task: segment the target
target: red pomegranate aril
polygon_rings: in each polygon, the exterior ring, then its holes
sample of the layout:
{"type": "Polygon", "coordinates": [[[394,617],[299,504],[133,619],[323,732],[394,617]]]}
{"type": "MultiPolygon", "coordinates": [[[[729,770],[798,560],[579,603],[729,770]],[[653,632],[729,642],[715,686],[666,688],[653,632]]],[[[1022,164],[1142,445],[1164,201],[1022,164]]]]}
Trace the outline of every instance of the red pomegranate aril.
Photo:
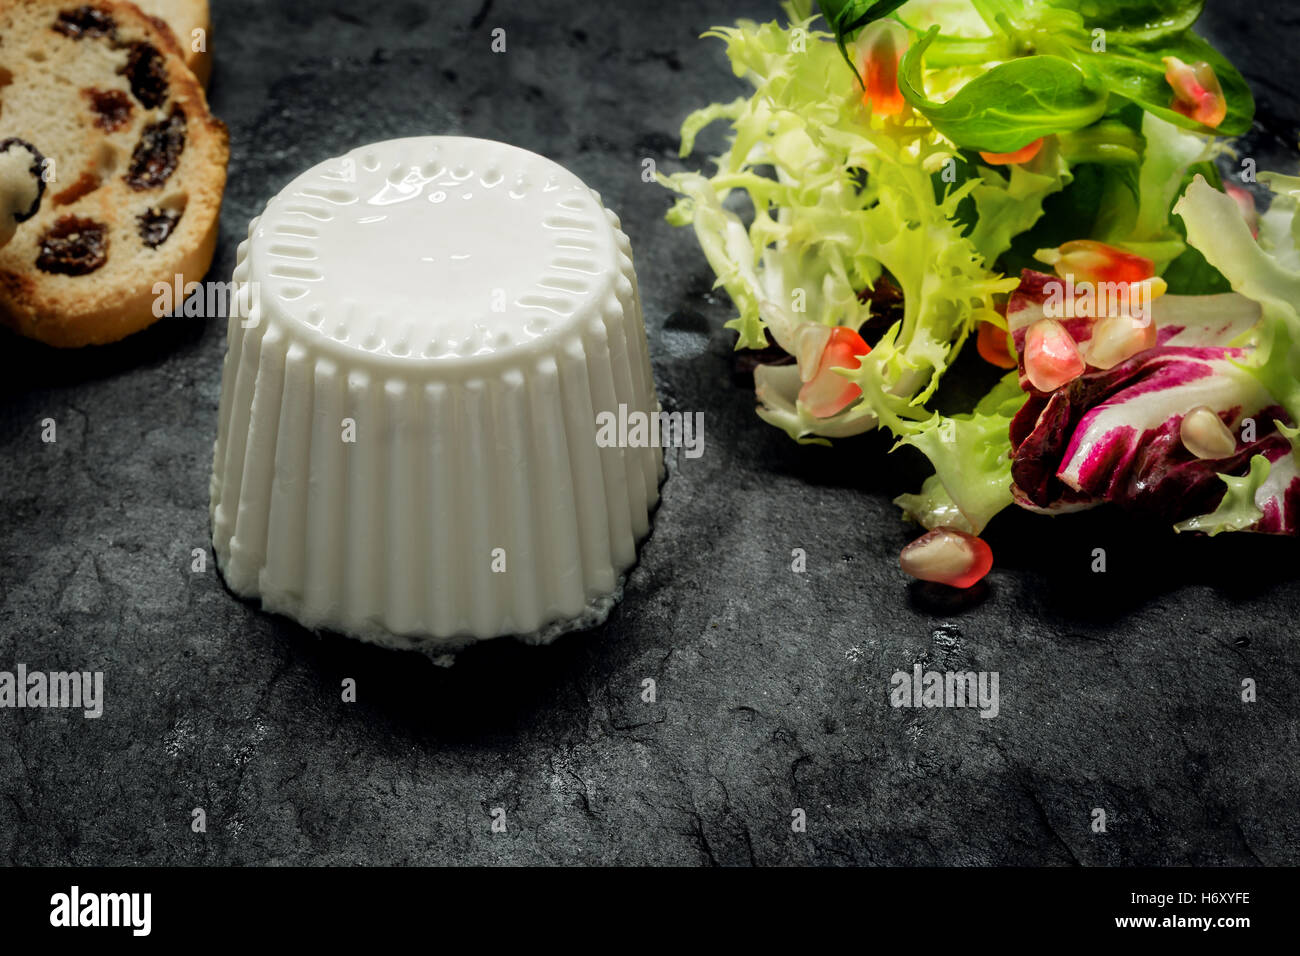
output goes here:
{"type": "Polygon", "coordinates": [[[1055,251],[1055,257],[1048,257],[1057,275],[1063,278],[1070,275],[1076,281],[1127,283],[1138,282],[1155,276],[1154,263],[1151,259],[1128,252],[1095,240],[1074,240],[1063,244],[1055,251]]]}
{"type": "Polygon", "coordinates": [[[1219,126],[1227,116],[1227,103],[1219,82],[1211,65],[1203,61],[1190,65],[1176,57],[1169,56],[1162,58],[1166,68],[1165,79],[1174,92],[1174,98],[1170,105],[1171,109],[1199,123],[1214,128],[1219,126]]]}
{"type": "Polygon", "coordinates": [[[977,352],[987,361],[997,367],[1007,369],[1016,367],[1017,359],[1008,346],[1008,334],[1006,330],[991,322],[981,322],[977,334],[977,352]]]}
{"type": "Polygon", "coordinates": [[[878,20],[862,31],[857,45],[861,52],[860,65],[864,86],[862,101],[875,115],[898,115],[907,105],[897,83],[898,64],[907,47],[907,32],[901,25],[891,20],[878,20]]]}
{"type": "Polygon", "coordinates": [[[870,352],[870,347],[855,330],[843,326],[833,328],[816,368],[816,372],[800,389],[798,400],[815,418],[827,418],[839,413],[861,395],[861,388],[833,370],[835,368],[856,369],[860,367],[860,358],[870,352]]]}
{"type": "Polygon", "coordinates": [[[980,151],[979,155],[986,164],[993,165],[1003,165],[1020,164],[1028,162],[1034,158],[1042,148],[1044,140],[1040,137],[1020,149],[1005,153],[999,153],[980,151]]]}
{"type": "Polygon", "coordinates": [[[920,580],[944,584],[958,588],[969,588],[983,578],[991,568],[994,560],[988,544],[978,537],[948,526],[940,526],[926,533],[903,548],[899,559],[902,570],[909,575],[920,580]]]}
{"type": "Polygon", "coordinates": [[[1024,347],[1025,373],[1033,387],[1044,393],[1051,392],[1076,378],[1085,371],[1086,365],[1073,338],[1061,324],[1053,319],[1041,319],[1034,322],[1026,332],[1024,347]]]}

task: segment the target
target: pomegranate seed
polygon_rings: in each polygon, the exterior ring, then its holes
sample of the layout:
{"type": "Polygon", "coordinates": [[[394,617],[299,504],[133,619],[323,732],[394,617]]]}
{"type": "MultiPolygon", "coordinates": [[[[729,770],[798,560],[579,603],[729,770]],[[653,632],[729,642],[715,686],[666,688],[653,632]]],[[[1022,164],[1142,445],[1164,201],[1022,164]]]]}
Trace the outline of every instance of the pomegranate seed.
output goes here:
{"type": "Polygon", "coordinates": [[[1080,348],[1089,365],[1101,369],[1109,369],[1140,352],[1155,346],[1157,342],[1156,326],[1149,316],[1144,319],[1122,314],[1102,318],[1092,326],[1092,337],[1080,348]]]}
{"type": "Polygon", "coordinates": [[[1007,331],[991,322],[981,322],[977,334],[977,351],[987,361],[997,367],[1008,369],[1016,367],[1017,361],[1008,346],[1008,336],[1007,331]]]}
{"type": "MultiPolygon", "coordinates": [[[[837,414],[853,402],[861,393],[860,387],[833,371],[834,368],[856,369],[860,367],[860,358],[870,352],[870,347],[854,329],[838,326],[831,329],[829,338],[815,367],[817,372],[800,388],[798,400],[815,418],[827,418],[837,414]]],[[[800,355],[802,376],[802,361],[804,357],[800,355]]]]}
{"type": "Polygon", "coordinates": [[[1027,330],[1024,345],[1025,373],[1033,387],[1042,392],[1051,392],[1082,374],[1086,367],[1075,341],[1062,324],[1048,317],[1034,322],[1027,330]]]}
{"type": "Polygon", "coordinates": [[[896,115],[902,112],[906,104],[897,82],[898,63],[907,47],[907,31],[898,23],[891,20],[878,20],[863,30],[857,42],[861,52],[860,66],[864,84],[863,102],[875,115],[896,115]]]}
{"type": "Polygon", "coordinates": [[[1094,240],[1074,240],[1063,244],[1056,250],[1039,253],[1041,259],[1052,264],[1058,276],[1064,278],[1071,275],[1076,281],[1103,282],[1136,282],[1155,276],[1154,262],[1149,259],[1094,240]]]}
{"type": "Polygon", "coordinates": [[[1258,212],[1253,195],[1248,191],[1238,186],[1225,184],[1225,191],[1237,204],[1243,216],[1249,227],[1253,237],[1258,238],[1259,229],[1258,220],[1258,212]]]}
{"type": "Polygon", "coordinates": [[[1202,405],[1194,408],[1185,414],[1180,424],[1180,438],[1185,448],[1197,458],[1205,460],[1215,460],[1228,457],[1235,453],[1237,444],[1233,435],[1216,412],[1208,406],[1202,405]]]}
{"type": "Polygon", "coordinates": [[[903,548],[899,558],[901,568],[907,574],[920,580],[935,582],[958,588],[968,588],[983,578],[991,569],[993,562],[992,550],[982,539],[951,527],[941,526],[926,533],[903,548]]]}
{"type": "Polygon", "coordinates": [[[1001,165],[1020,164],[1028,162],[1034,158],[1042,148],[1044,140],[1040,137],[1018,150],[1007,153],[996,153],[980,151],[979,154],[985,163],[991,165],[1001,165]]]}
{"type": "Polygon", "coordinates": [[[1162,58],[1166,68],[1165,78],[1175,94],[1170,106],[1174,111],[1206,126],[1216,127],[1225,119],[1227,112],[1226,100],[1212,67],[1204,61],[1188,64],[1173,56],[1162,58]]]}

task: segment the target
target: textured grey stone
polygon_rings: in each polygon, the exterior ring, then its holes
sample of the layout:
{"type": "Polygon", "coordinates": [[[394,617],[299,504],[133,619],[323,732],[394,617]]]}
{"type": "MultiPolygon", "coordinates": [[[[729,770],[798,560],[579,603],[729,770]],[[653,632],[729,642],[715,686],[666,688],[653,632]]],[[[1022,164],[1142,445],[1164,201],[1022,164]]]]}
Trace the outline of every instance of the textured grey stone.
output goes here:
{"type": "MultiPolygon", "coordinates": [[[[215,278],[227,278],[248,219],[300,169],[366,141],[423,133],[467,133],[512,141],[569,165],[619,211],[635,247],[657,381],[666,406],[707,412],[705,456],[671,461],[655,528],[621,603],[605,626],[541,649],[500,642],[468,651],[453,670],[334,637],[318,638],[230,596],[213,570],[190,573],[191,548],[208,546],[207,488],[224,342],[222,322],[171,319],[119,346],[64,355],[4,336],[0,380],[0,668],[103,669],[108,703],[98,722],[58,711],[0,711],[0,861],[15,863],[1010,863],[1300,863],[1296,543],[1178,537],[1117,515],[1003,516],[987,532],[999,563],[978,593],[954,598],[904,580],[895,557],[911,534],[889,499],[920,482],[920,466],[880,436],[803,449],[759,421],[721,325],[729,315],[692,237],[663,223],[668,195],[639,179],[643,156],[673,168],[680,120],[691,107],[740,93],[716,42],[696,39],[711,23],[776,14],[776,4],[506,4],[215,0],[213,108],[231,125],[232,157],[215,278]],[[915,663],[1001,672],[1001,715],[889,708],[888,675],[915,663]],[[38,441],[43,416],[59,422],[57,445],[38,441]],[[1108,573],[1089,573],[1092,548],[1108,549],[1108,573]],[[1240,702],[1241,678],[1258,680],[1259,703],[1240,702]],[[507,54],[489,52],[490,29],[507,29],[507,54]],[[492,835],[489,812],[505,807],[509,832],[492,835]],[[1108,811],[1107,834],[1088,831],[1094,806],[1108,811]],[[192,808],[206,809],[208,833],[190,832],[192,808]],[[358,680],[358,703],[341,703],[341,681],[358,680]],[[793,547],[807,549],[807,573],[790,572],[793,547]],[[793,809],[807,811],[807,833],[791,832],[793,809]],[[657,681],[656,703],[639,698],[645,677],[657,681]]],[[[1269,6],[1222,5],[1206,22],[1257,87],[1262,128],[1247,144],[1265,167],[1295,144],[1297,106],[1280,32],[1297,33],[1269,6]]]]}

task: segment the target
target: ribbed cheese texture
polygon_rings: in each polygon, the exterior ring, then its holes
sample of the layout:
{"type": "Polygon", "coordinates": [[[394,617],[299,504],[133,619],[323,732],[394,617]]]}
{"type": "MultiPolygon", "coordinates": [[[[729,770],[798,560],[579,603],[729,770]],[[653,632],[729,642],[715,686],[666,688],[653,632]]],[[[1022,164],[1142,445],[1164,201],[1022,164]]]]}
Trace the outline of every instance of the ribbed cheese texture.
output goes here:
{"type": "Polygon", "coordinates": [[[330,629],[384,644],[439,652],[509,633],[535,641],[602,620],[617,596],[657,500],[663,457],[655,447],[600,447],[597,415],[658,412],[630,247],[617,219],[577,177],[543,157],[501,143],[457,137],[419,137],[364,146],[306,171],[268,203],[239,249],[234,278],[239,291],[230,317],[211,490],[212,542],[229,588],[314,629],[330,629]]]}

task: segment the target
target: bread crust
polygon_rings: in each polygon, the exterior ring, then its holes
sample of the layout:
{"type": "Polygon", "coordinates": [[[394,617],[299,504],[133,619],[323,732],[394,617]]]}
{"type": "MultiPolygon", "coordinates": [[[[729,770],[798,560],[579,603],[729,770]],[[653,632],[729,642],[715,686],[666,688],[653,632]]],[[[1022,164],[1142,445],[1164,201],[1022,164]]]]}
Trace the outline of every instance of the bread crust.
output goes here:
{"type": "Polygon", "coordinates": [[[137,6],[162,30],[170,36],[183,58],[202,86],[207,87],[211,77],[211,62],[210,47],[212,30],[208,0],[134,0],[137,6]],[[205,49],[201,51],[193,50],[193,32],[196,28],[203,30],[205,35],[205,49]]]}
{"type": "Polygon", "coordinates": [[[65,36],[51,27],[59,13],[83,4],[40,0],[0,0],[0,68],[13,78],[0,91],[0,136],[16,135],[31,141],[55,161],[56,181],[50,183],[40,213],[20,227],[12,242],[0,251],[0,320],[21,334],[61,348],[114,342],[154,323],[155,283],[201,282],[215,253],[229,150],[227,129],[208,110],[204,91],[168,38],[133,3],[100,0],[88,5],[113,20],[116,35],[65,36]],[[103,265],[83,274],[65,274],[38,267],[44,240],[65,216],[102,225],[108,241],[103,265]],[[141,176],[139,159],[145,128],[174,121],[177,110],[183,117],[184,143],[170,175],[141,176]],[[137,43],[146,43],[159,51],[168,94],[161,102],[143,103],[128,76],[118,72],[137,43]],[[101,128],[86,89],[130,98],[130,120],[118,129],[101,128]],[[168,236],[154,248],[148,245],[140,216],[180,212],[168,236]],[[99,185],[79,195],[86,183],[99,185]]]}

